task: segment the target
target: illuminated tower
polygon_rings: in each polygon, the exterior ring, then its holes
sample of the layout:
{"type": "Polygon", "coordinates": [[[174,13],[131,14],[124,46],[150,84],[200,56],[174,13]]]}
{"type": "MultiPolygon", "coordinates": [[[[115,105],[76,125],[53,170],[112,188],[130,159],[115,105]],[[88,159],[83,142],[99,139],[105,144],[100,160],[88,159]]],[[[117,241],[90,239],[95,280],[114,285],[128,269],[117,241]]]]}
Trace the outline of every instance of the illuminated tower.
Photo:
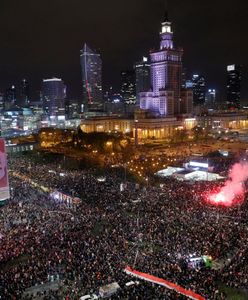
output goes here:
{"type": "Polygon", "coordinates": [[[151,75],[151,81],[152,91],[150,92],[140,94],[140,109],[147,109],[164,116],[171,115],[176,115],[181,113],[180,107],[181,95],[182,60],[183,50],[174,46],[173,41],[173,34],[170,21],[166,12],[164,20],[161,25],[160,40],[160,50],[150,53],[150,57],[151,65],[150,69],[151,75]]]}
{"type": "Polygon", "coordinates": [[[101,107],[103,103],[102,90],[102,61],[100,55],[91,49],[90,49],[86,43],[81,51],[80,59],[81,61],[82,74],[83,92],[83,102],[81,106],[81,111],[83,111],[92,108],[96,109],[101,107]]]}

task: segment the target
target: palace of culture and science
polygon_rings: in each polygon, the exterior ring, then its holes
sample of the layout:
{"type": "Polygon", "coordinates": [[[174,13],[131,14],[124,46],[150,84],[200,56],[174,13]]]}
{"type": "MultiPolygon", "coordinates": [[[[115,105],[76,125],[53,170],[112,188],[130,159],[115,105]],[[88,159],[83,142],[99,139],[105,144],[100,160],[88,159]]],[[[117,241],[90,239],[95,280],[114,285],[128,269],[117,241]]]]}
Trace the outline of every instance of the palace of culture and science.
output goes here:
{"type": "Polygon", "coordinates": [[[140,109],[149,110],[160,116],[172,116],[182,114],[192,113],[193,95],[191,90],[181,90],[182,60],[183,50],[175,48],[173,41],[173,33],[171,27],[171,22],[168,20],[167,13],[164,21],[162,24],[162,29],[160,35],[161,40],[160,45],[160,50],[150,53],[150,57],[151,65],[150,69],[152,90],[142,92],[140,95],[140,109]]]}

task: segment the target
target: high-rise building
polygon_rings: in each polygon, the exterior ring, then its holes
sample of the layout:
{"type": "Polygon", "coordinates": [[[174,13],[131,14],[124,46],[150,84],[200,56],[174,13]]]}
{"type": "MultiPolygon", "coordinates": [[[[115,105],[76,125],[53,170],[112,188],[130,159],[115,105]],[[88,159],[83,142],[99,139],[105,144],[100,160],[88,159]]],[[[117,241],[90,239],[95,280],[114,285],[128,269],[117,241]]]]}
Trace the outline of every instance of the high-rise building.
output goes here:
{"type": "MultiPolygon", "coordinates": [[[[162,28],[160,34],[161,41],[160,42],[160,50],[150,53],[151,69],[150,68],[151,76],[151,81],[152,91],[146,92],[140,94],[140,108],[148,110],[163,116],[179,114],[182,112],[180,105],[181,101],[182,75],[182,60],[183,50],[174,46],[173,39],[173,34],[170,22],[166,13],[164,21],[162,23],[162,28]]],[[[184,97],[191,97],[191,93],[184,93],[184,97]]],[[[192,99],[187,99],[186,103],[192,101],[192,99]]],[[[191,107],[191,105],[186,105],[183,107],[191,107]]],[[[190,113],[185,111],[182,113],[190,113]]]]}
{"type": "Polygon", "coordinates": [[[20,97],[18,102],[19,106],[24,107],[28,107],[30,103],[30,94],[29,85],[26,79],[22,79],[20,87],[20,97]]]}
{"type": "Polygon", "coordinates": [[[185,85],[186,88],[188,89],[192,89],[193,91],[193,84],[192,80],[186,80],[185,85]]]}
{"type": "Polygon", "coordinates": [[[86,111],[89,109],[97,109],[102,108],[103,103],[102,86],[102,61],[99,53],[93,51],[86,43],[81,51],[80,59],[81,61],[82,74],[83,92],[83,101],[81,106],[83,106],[83,110],[86,111]]]}
{"type": "Polygon", "coordinates": [[[43,109],[46,114],[50,116],[64,116],[65,114],[65,105],[66,91],[66,87],[62,79],[56,78],[53,78],[49,79],[44,79],[42,85],[42,95],[43,109]]]}
{"type": "Polygon", "coordinates": [[[4,100],[4,107],[5,109],[9,109],[14,106],[16,105],[17,94],[15,85],[13,85],[7,89],[5,93],[4,100]]]}
{"type": "Polygon", "coordinates": [[[209,104],[215,104],[216,102],[216,90],[214,89],[208,89],[206,96],[206,103],[209,104]]]}
{"type": "Polygon", "coordinates": [[[78,117],[80,112],[79,103],[78,99],[67,99],[65,102],[65,114],[68,119],[74,118],[78,117]]]}
{"type": "Polygon", "coordinates": [[[136,95],[137,103],[139,106],[139,102],[140,92],[148,91],[151,87],[150,82],[150,64],[147,57],[143,57],[142,61],[136,63],[135,66],[136,87],[136,95]]]}
{"type": "Polygon", "coordinates": [[[135,80],[135,72],[136,71],[132,70],[121,71],[121,94],[124,100],[124,103],[127,104],[134,104],[136,103],[136,99],[135,80]]]}
{"type": "Polygon", "coordinates": [[[194,106],[204,105],[205,101],[206,93],[206,84],[205,79],[202,75],[194,74],[192,78],[193,90],[193,102],[194,106]]]}
{"type": "Polygon", "coordinates": [[[4,94],[0,92],[0,113],[4,108],[4,94]]]}
{"type": "Polygon", "coordinates": [[[227,106],[230,108],[240,108],[240,104],[241,86],[241,81],[242,77],[241,70],[241,66],[239,65],[234,65],[236,64],[232,65],[228,65],[227,68],[227,99],[226,97],[227,102],[227,106]]]}
{"type": "Polygon", "coordinates": [[[180,101],[180,113],[183,114],[188,114],[192,112],[193,110],[193,100],[192,102],[193,97],[193,93],[192,89],[188,89],[186,88],[181,90],[180,101]]]}

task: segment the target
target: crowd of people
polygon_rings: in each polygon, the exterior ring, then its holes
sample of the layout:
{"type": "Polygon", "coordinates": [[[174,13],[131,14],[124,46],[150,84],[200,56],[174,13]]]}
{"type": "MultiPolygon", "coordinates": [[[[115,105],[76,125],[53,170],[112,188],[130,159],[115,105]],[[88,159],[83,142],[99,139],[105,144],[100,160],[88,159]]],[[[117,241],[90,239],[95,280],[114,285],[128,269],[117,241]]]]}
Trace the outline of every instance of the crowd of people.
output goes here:
{"type": "Polygon", "coordinates": [[[120,189],[120,185],[123,181],[123,170],[106,169],[103,180],[94,169],[70,170],[57,163],[37,163],[26,156],[9,158],[11,198],[7,204],[1,208],[0,223],[0,299],[35,299],[27,295],[26,290],[33,286],[43,284],[55,279],[59,281],[59,289],[55,291],[47,291],[43,299],[79,299],[81,295],[96,293],[101,286],[117,281],[122,289],[110,299],[187,299],[171,290],[142,281],[138,284],[127,287],[126,283],[133,279],[123,271],[127,265],[136,269],[165,279],[200,294],[207,299],[226,299],[226,295],[219,290],[221,285],[247,289],[248,268],[246,262],[248,255],[248,234],[246,221],[248,216],[248,205],[247,201],[232,208],[214,207],[203,201],[207,191],[211,190],[216,183],[196,183],[192,185],[166,178],[164,185],[139,187],[129,182],[125,185],[125,189],[120,189]],[[221,263],[219,268],[191,268],[185,263],[189,257],[198,257],[208,255],[221,263]],[[80,198],[81,202],[70,207],[51,198],[50,193],[55,190],[80,198]],[[46,192],[39,187],[48,187],[46,192]]]}

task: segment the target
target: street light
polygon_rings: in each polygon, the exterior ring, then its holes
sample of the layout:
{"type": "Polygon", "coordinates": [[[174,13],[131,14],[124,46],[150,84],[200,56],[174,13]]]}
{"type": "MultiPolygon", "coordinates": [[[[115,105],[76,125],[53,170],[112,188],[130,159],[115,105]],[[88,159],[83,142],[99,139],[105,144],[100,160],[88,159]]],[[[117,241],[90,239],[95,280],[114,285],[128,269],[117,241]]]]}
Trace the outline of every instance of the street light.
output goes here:
{"type": "Polygon", "coordinates": [[[135,146],[138,146],[138,128],[137,127],[138,121],[136,118],[134,122],[135,122],[135,146]]]}

